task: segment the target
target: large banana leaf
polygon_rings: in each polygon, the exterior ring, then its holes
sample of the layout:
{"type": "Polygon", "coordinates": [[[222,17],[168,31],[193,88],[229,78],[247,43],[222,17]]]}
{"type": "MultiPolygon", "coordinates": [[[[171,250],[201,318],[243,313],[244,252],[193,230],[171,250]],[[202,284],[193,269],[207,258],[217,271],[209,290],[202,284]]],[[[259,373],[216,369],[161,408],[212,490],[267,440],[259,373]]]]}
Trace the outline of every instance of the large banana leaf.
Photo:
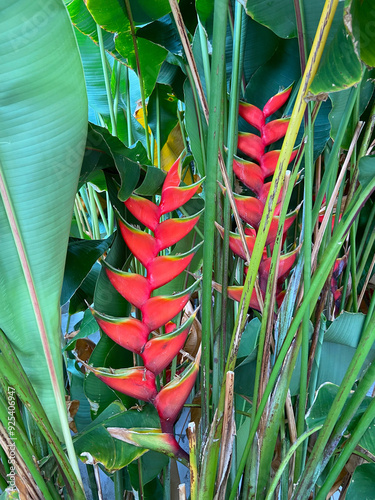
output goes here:
{"type": "Polygon", "coordinates": [[[59,303],[73,205],[87,133],[87,102],[83,71],[71,23],[62,0],[15,0],[11,2],[0,0],[0,30],[2,34],[0,42],[0,68],[1,78],[0,101],[0,181],[4,203],[0,203],[0,229],[2,248],[0,259],[0,327],[10,340],[42,403],[56,431],[61,435],[61,424],[57,409],[56,399],[46,358],[51,357],[61,396],[63,388],[59,303]],[[15,222],[20,237],[17,248],[15,237],[17,230],[9,222],[15,222]],[[4,189],[8,193],[9,205],[4,196],[4,189]],[[46,342],[42,343],[43,329],[46,334],[46,342]],[[21,264],[23,253],[26,260],[21,264]],[[31,272],[27,279],[27,268],[31,272]]]}

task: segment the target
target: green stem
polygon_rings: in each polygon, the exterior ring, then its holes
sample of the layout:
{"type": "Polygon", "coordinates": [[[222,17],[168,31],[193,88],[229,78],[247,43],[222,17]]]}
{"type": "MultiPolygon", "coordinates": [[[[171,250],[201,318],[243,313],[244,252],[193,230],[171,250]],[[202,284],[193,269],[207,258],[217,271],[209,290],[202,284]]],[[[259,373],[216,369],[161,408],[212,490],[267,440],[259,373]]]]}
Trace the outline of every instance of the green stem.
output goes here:
{"type": "MultiPolygon", "coordinates": [[[[366,225],[361,238],[361,242],[357,252],[357,265],[359,265],[359,262],[363,252],[365,246],[366,244],[366,249],[368,248],[367,239],[373,223],[375,215],[375,203],[373,203],[370,214],[367,220],[366,225]]],[[[357,274],[357,278],[362,274],[362,272],[357,274]]]]}
{"type": "Polygon", "coordinates": [[[115,65],[116,85],[114,101],[113,102],[113,109],[116,126],[117,128],[117,124],[118,120],[117,118],[118,112],[118,105],[119,101],[120,91],[121,73],[122,65],[119,61],[115,61],[115,65]]]}
{"type": "MultiPolygon", "coordinates": [[[[232,61],[231,92],[229,106],[228,132],[227,145],[228,148],[226,168],[230,185],[233,185],[233,156],[236,150],[237,144],[238,101],[239,96],[240,76],[241,37],[242,27],[242,5],[237,1],[235,8],[234,37],[234,41],[232,61]]],[[[223,299],[222,310],[222,348],[225,355],[226,353],[227,315],[227,303],[228,301],[227,292],[229,273],[229,262],[230,258],[229,245],[229,235],[231,216],[230,200],[227,195],[224,200],[224,230],[223,253],[223,271],[222,294],[223,299]]]]}
{"type": "Polygon", "coordinates": [[[208,103],[210,99],[210,63],[209,59],[206,34],[201,22],[198,20],[198,29],[200,41],[202,56],[204,73],[206,88],[206,96],[208,103]]]}
{"type": "MultiPolygon", "coordinates": [[[[303,274],[304,290],[309,291],[311,283],[311,259],[312,237],[312,202],[313,188],[314,166],[314,135],[313,126],[311,120],[311,114],[312,108],[310,103],[308,107],[307,120],[307,141],[305,155],[304,199],[304,234],[303,247],[304,263],[303,274]]],[[[308,308],[303,319],[301,332],[302,336],[301,353],[301,368],[297,420],[297,436],[302,435],[305,429],[305,414],[307,398],[308,376],[309,341],[310,309],[308,308]]],[[[306,447],[303,446],[297,449],[295,467],[295,481],[300,475],[305,457],[306,447]]]]}
{"type": "Polygon", "coordinates": [[[142,107],[144,118],[145,133],[146,143],[146,148],[148,157],[151,158],[151,154],[150,137],[148,128],[148,120],[147,113],[146,100],[143,77],[140,62],[138,47],[136,36],[134,23],[130,4],[129,0],[124,0],[130,25],[132,39],[133,41],[135,59],[136,59],[137,72],[139,80],[141,97],[142,107]]]}
{"type": "Polygon", "coordinates": [[[310,430],[303,433],[293,444],[289,449],[284,458],[280,464],[272,482],[266,496],[265,500],[272,500],[273,494],[280,479],[284,471],[293,455],[300,446],[309,436],[318,431],[323,427],[323,425],[319,425],[310,430]]]}
{"type": "MultiPolygon", "coordinates": [[[[94,188],[93,190],[92,188],[92,194],[94,198],[96,206],[100,214],[104,227],[105,228],[107,237],[110,236],[109,228],[107,220],[103,209],[101,204],[97,193],[94,188]]],[[[100,232],[99,234],[99,240],[100,238],[100,232]]]]}
{"type": "Polygon", "coordinates": [[[114,473],[114,480],[115,496],[115,500],[123,500],[124,496],[125,486],[125,482],[124,471],[125,470],[121,469],[114,473]]]}
{"type": "Polygon", "coordinates": [[[157,162],[158,168],[161,168],[161,130],[160,111],[160,107],[159,88],[157,83],[156,86],[156,133],[157,155],[157,162]]]}
{"type": "Polygon", "coordinates": [[[126,104],[126,109],[127,131],[127,146],[129,147],[133,144],[132,131],[131,110],[130,92],[129,73],[129,69],[126,65],[125,70],[125,82],[126,104]]]}
{"type": "Polygon", "coordinates": [[[116,120],[114,112],[114,108],[112,98],[111,86],[107,69],[107,62],[104,45],[102,31],[101,27],[97,23],[97,30],[99,46],[102,65],[103,72],[106,91],[111,124],[112,134],[113,136],[117,136],[117,129],[116,120]]]}
{"type": "Polygon", "coordinates": [[[89,199],[90,207],[91,221],[93,232],[94,239],[99,240],[100,240],[100,233],[99,224],[96,207],[95,198],[94,193],[95,191],[93,187],[89,182],[88,185],[89,199]]]}
{"type": "Polygon", "coordinates": [[[228,0],[215,0],[213,35],[213,48],[211,78],[210,114],[208,130],[207,163],[205,192],[210,194],[205,199],[204,227],[203,274],[202,297],[202,359],[201,363],[202,369],[202,430],[207,429],[209,421],[210,369],[211,316],[212,290],[212,272],[214,252],[215,230],[214,222],[216,217],[216,193],[218,154],[219,150],[220,124],[222,120],[222,101],[225,65],[223,61],[225,56],[225,39],[223,35],[226,31],[228,0]]]}
{"type": "Polygon", "coordinates": [[[74,208],[74,214],[77,225],[77,226],[79,233],[81,239],[84,239],[84,232],[83,232],[81,220],[79,216],[76,202],[75,201],[74,208]]]}

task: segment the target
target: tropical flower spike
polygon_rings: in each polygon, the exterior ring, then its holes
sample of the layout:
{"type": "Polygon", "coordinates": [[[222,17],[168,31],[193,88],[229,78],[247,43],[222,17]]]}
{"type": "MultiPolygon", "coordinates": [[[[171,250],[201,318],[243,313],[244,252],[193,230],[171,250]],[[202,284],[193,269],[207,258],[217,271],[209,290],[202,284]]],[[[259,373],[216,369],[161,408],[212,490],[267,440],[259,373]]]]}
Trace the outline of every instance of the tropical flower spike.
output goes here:
{"type": "Polygon", "coordinates": [[[154,405],[160,418],[161,429],[153,429],[146,433],[139,429],[126,431],[136,433],[127,441],[143,447],[146,440],[150,449],[154,448],[161,451],[160,442],[164,452],[185,460],[187,456],[177,443],[173,434],[173,427],[182,408],[194,385],[199,370],[200,350],[195,360],[179,376],[172,380],[158,391],[156,381],[159,374],[168,366],[183,347],[195,317],[195,313],[178,328],[170,320],[182,311],[197,286],[198,281],[184,292],[169,296],[161,295],[152,296],[154,291],[172,280],[185,270],[192,260],[197,247],[182,255],[159,255],[160,252],[175,244],[189,233],[198,222],[200,213],[191,217],[162,219],[164,215],[175,210],[190,200],[200,187],[201,181],[189,186],[180,187],[181,175],[180,157],[170,169],[163,184],[160,201],[158,205],[133,193],[124,204],[127,208],[150,232],[136,228],[120,218],[119,227],[126,244],[135,257],[145,267],[146,275],[121,271],[104,262],[105,271],[111,283],[122,296],[140,311],[142,320],[133,317],[117,318],[108,316],[92,309],[93,314],[102,330],[118,344],[141,357],[144,366],[120,369],[96,368],[89,368],[99,378],[113,389],[140,400],[146,401],[154,405]],[[164,325],[166,334],[150,337],[151,333],[164,325]]]}
{"type": "MultiPolygon", "coordinates": [[[[234,193],[234,198],[239,215],[244,222],[248,225],[245,229],[245,239],[250,255],[252,254],[258,229],[263,213],[271,182],[265,182],[267,178],[272,177],[275,171],[280,153],[279,149],[266,152],[267,147],[285,136],[289,123],[289,118],[276,119],[266,122],[267,119],[285,104],[291,93],[291,86],[275,95],[267,102],[262,110],[251,104],[240,101],[239,110],[239,115],[259,131],[260,135],[240,132],[238,136],[238,149],[254,161],[248,161],[235,156],[233,162],[233,171],[241,182],[253,192],[256,196],[245,196],[234,193]]],[[[277,284],[277,301],[280,306],[283,298],[282,285],[295,261],[298,251],[297,249],[280,257],[277,284]]],[[[265,248],[259,270],[259,281],[261,292],[264,297],[271,261],[265,248]]],[[[281,208],[281,194],[280,196],[267,238],[266,243],[272,250],[274,245],[277,233],[281,208]]],[[[240,237],[237,233],[230,232],[229,243],[231,250],[246,262],[246,257],[240,237]]],[[[239,301],[242,294],[243,286],[230,286],[228,290],[228,296],[234,300],[239,301]]],[[[296,218],[297,210],[286,216],[283,231],[284,240],[288,229],[296,218]]],[[[254,289],[249,306],[260,310],[258,300],[254,289]]],[[[221,236],[224,237],[224,229],[216,223],[221,236]]],[[[295,158],[297,151],[293,151],[289,161],[295,158]]]]}

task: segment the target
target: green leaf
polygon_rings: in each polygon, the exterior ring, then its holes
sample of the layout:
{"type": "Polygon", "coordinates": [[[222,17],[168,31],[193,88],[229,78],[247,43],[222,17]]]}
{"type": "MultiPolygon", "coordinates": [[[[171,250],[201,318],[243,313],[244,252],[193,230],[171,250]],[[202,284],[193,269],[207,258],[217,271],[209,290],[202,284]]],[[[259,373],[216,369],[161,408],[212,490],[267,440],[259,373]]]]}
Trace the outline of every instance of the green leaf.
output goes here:
{"type": "Polygon", "coordinates": [[[324,342],[330,342],[356,348],[358,345],[366,316],[361,313],[352,313],[344,311],[343,313],[334,320],[327,330],[324,337],[324,342]]]}
{"type": "Polygon", "coordinates": [[[374,50],[375,40],[375,36],[374,23],[375,19],[374,12],[374,5],[372,0],[352,0],[350,12],[352,17],[352,32],[356,42],[358,45],[359,53],[362,60],[366,65],[373,67],[375,66],[375,54],[374,50]]]}
{"type": "MultiPolygon", "coordinates": [[[[11,211],[17,222],[33,280],[50,350],[62,392],[63,379],[60,346],[60,329],[59,302],[73,206],[87,131],[87,101],[83,71],[71,24],[63,2],[56,0],[46,0],[42,3],[20,0],[3,8],[0,23],[3,36],[0,42],[0,58],[3,80],[0,102],[0,151],[1,175],[6,185],[12,207],[11,211]]],[[[40,327],[36,321],[35,311],[5,210],[1,204],[0,219],[2,242],[0,297],[0,326],[10,340],[44,407],[56,431],[61,435],[61,424],[56,408],[55,396],[42,344],[40,327]]]]}
{"type": "Polygon", "coordinates": [[[356,467],[351,480],[346,494],[346,498],[353,500],[371,500],[374,498],[375,482],[375,463],[367,463],[356,467]]]}
{"type": "Polygon", "coordinates": [[[65,304],[72,296],[82,283],[99,257],[108,250],[113,240],[113,236],[111,236],[105,240],[83,240],[71,239],[69,243],[65,266],[63,286],[60,301],[61,305],[65,304]]]}
{"type": "MultiPolygon", "coordinates": [[[[244,358],[250,358],[255,350],[257,343],[261,324],[259,318],[253,318],[246,326],[244,331],[241,337],[240,345],[238,350],[237,359],[244,358]]],[[[248,360],[248,362],[256,358],[255,356],[248,360]]]]}
{"type": "Polygon", "coordinates": [[[195,164],[201,178],[205,175],[204,166],[204,161],[205,155],[202,146],[201,140],[207,145],[207,125],[200,105],[198,102],[198,111],[200,114],[202,129],[200,129],[197,117],[194,97],[190,82],[187,79],[184,84],[185,108],[185,124],[191,150],[195,160],[195,164]]]}
{"type": "MultiPolygon", "coordinates": [[[[329,119],[331,126],[331,131],[330,135],[334,141],[337,135],[338,129],[348,101],[351,89],[347,89],[338,92],[330,93],[330,99],[332,103],[332,109],[329,115],[329,119]]],[[[359,102],[359,117],[364,112],[367,107],[373,93],[374,88],[374,84],[370,76],[371,76],[369,72],[365,72],[365,75],[361,83],[359,102]]],[[[352,139],[355,128],[349,127],[346,132],[342,142],[341,147],[348,150],[352,139]]]]}
{"type": "MultiPolygon", "coordinates": [[[[141,461],[142,467],[142,481],[144,485],[148,484],[151,481],[158,476],[158,474],[162,471],[163,467],[167,466],[169,459],[166,455],[154,451],[150,451],[143,456],[141,461]]],[[[138,464],[133,463],[128,465],[128,470],[131,482],[134,489],[139,490],[139,475],[138,464]]]]}
{"type": "Polygon", "coordinates": [[[135,193],[144,196],[151,196],[155,194],[159,189],[162,185],[165,179],[166,175],[164,171],[159,168],[151,166],[148,166],[147,169],[146,174],[140,186],[136,189],[135,193]]]}
{"type": "Polygon", "coordinates": [[[132,13],[135,24],[145,24],[158,19],[168,14],[171,10],[170,5],[168,0],[129,0],[132,13]]]}
{"type": "Polygon", "coordinates": [[[316,75],[310,87],[309,91],[315,95],[322,93],[339,91],[351,87],[360,81],[362,77],[362,65],[358,58],[354,48],[353,42],[346,29],[343,22],[332,41],[327,47],[316,75]]]}
{"type": "Polygon", "coordinates": [[[67,363],[67,369],[70,374],[70,397],[72,401],[75,400],[79,401],[79,405],[77,413],[74,417],[74,421],[76,425],[78,432],[82,431],[90,424],[92,420],[91,418],[90,405],[84,393],[83,387],[84,383],[84,374],[76,367],[77,363],[72,359],[68,358],[67,363]]]}
{"type": "MultiPolygon", "coordinates": [[[[138,73],[138,67],[129,18],[126,11],[125,3],[120,4],[117,0],[87,0],[87,7],[96,22],[105,30],[116,34],[115,41],[116,50],[126,59],[129,66],[138,73]]],[[[136,41],[138,47],[139,65],[142,75],[143,85],[146,96],[150,95],[155,85],[160,68],[167,55],[167,51],[162,47],[139,37],[136,41]]],[[[149,6],[155,3],[148,2],[149,6]]]]}
{"type": "Polygon", "coordinates": [[[106,429],[108,427],[116,427],[129,428],[139,425],[145,427],[154,427],[160,425],[159,419],[155,410],[150,404],[143,407],[142,411],[128,409],[120,402],[116,401],[109,406],[82,432],[77,437],[74,441],[74,445],[77,453],[84,462],[94,460],[102,464],[108,472],[113,472],[122,468],[146,452],[146,450],[123,442],[117,439],[112,438],[106,429]]]}
{"type": "Polygon", "coordinates": [[[254,20],[274,31],[279,37],[286,38],[297,37],[297,31],[293,1],[294,0],[273,0],[266,2],[262,0],[246,0],[246,11],[254,20]]]}
{"type": "Polygon", "coordinates": [[[74,331],[78,331],[71,341],[64,347],[64,350],[72,350],[75,346],[76,341],[79,339],[88,337],[94,333],[98,332],[99,328],[98,324],[92,314],[90,309],[86,309],[83,317],[81,321],[74,325],[74,331]]]}
{"type": "Polygon", "coordinates": [[[196,3],[196,9],[200,19],[202,23],[205,23],[213,14],[214,6],[214,2],[211,1],[213,0],[196,0],[195,5],[196,3]]]}
{"type": "Polygon", "coordinates": [[[107,95],[106,91],[102,64],[99,46],[89,37],[83,34],[78,29],[74,29],[79,49],[84,70],[89,108],[89,115],[90,121],[96,122],[95,116],[95,112],[105,116],[109,116],[109,111],[107,95]]]}
{"type": "Polygon", "coordinates": [[[85,311],[87,307],[86,302],[92,304],[94,299],[94,294],[96,285],[101,269],[101,265],[97,262],[96,262],[89,273],[75,293],[71,298],[69,304],[69,314],[71,315],[81,311],[85,311]]]}
{"type": "Polygon", "coordinates": [[[374,177],[375,173],[375,155],[370,156],[365,156],[360,158],[359,165],[359,181],[363,188],[367,186],[371,182],[374,177]]]}
{"type": "Polygon", "coordinates": [[[137,31],[137,36],[148,40],[163,47],[171,53],[181,55],[183,54],[183,48],[175,23],[169,15],[140,28],[137,31]]]}

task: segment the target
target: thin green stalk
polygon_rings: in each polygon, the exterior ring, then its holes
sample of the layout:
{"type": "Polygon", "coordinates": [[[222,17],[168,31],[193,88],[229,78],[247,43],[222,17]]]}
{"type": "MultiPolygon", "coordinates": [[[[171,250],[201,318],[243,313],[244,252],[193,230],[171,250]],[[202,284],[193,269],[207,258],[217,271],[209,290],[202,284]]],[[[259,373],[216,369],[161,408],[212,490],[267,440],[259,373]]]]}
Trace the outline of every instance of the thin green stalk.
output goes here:
{"type": "Polygon", "coordinates": [[[102,30],[99,24],[96,25],[97,29],[98,40],[99,46],[101,59],[103,72],[106,91],[111,124],[112,134],[113,136],[117,136],[117,129],[116,120],[114,112],[114,108],[112,98],[111,86],[107,69],[107,62],[104,45],[102,31],[102,30]]]}
{"type": "MultiPolygon", "coordinates": [[[[358,266],[365,246],[366,244],[366,248],[368,247],[367,243],[367,239],[373,223],[375,215],[375,203],[373,203],[373,205],[371,209],[371,211],[367,220],[366,225],[361,238],[361,242],[357,252],[357,266],[358,266]]],[[[357,273],[359,274],[362,275],[362,271],[361,273],[357,273]]]]}
{"type": "Polygon", "coordinates": [[[186,151],[188,150],[186,136],[186,132],[182,118],[182,112],[180,109],[180,101],[178,101],[177,108],[177,115],[180,128],[180,130],[184,145],[184,150],[186,151]]]}
{"type": "MultiPolygon", "coordinates": [[[[304,188],[304,231],[303,250],[304,260],[303,275],[304,291],[310,290],[311,280],[311,263],[312,233],[313,229],[312,222],[312,205],[314,169],[314,132],[311,117],[312,107],[310,102],[307,111],[307,142],[305,146],[305,165],[304,188]]],[[[297,425],[297,436],[302,435],[305,430],[305,416],[307,397],[308,377],[309,340],[310,310],[308,307],[302,322],[301,369],[298,402],[297,425]]],[[[299,478],[303,465],[305,458],[306,446],[298,447],[296,454],[295,471],[294,479],[299,478]]]]}
{"type": "Polygon", "coordinates": [[[161,168],[161,130],[160,111],[160,107],[159,88],[157,83],[156,86],[156,134],[157,156],[157,162],[158,168],[161,168]]]}
{"type": "Polygon", "coordinates": [[[375,240],[375,227],[374,227],[370,236],[368,242],[366,242],[366,248],[364,252],[359,266],[357,266],[356,271],[356,283],[357,281],[358,283],[361,278],[367,262],[373,247],[375,240]]]}
{"type": "Polygon", "coordinates": [[[207,37],[204,29],[201,22],[198,20],[198,30],[201,48],[203,65],[204,74],[206,87],[206,96],[208,103],[210,99],[210,64],[207,43],[207,37]]]}
{"type": "Polygon", "coordinates": [[[207,169],[207,158],[205,140],[204,142],[203,126],[200,109],[199,101],[197,91],[195,87],[194,82],[193,76],[191,70],[189,66],[186,66],[186,70],[191,87],[193,95],[199,132],[202,154],[203,164],[201,167],[203,171],[203,175],[206,175],[207,169]]]}
{"type": "MultiPolygon", "coordinates": [[[[86,470],[88,478],[90,490],[93,500],[100,500],[99,497],[98,486],[95,475],[94,468],[92,464],[86,464],[86,470]]],[[[118,500],[117,497],[116,500],[118,500]]]]}
{"type": "Polygon", "coordinates": [[[326,479],[319,491],[316,500],[325,500],[330,490],[338,476],[353,452],[354,452],[355,448],[363,435],[369,427],[375,418],[375,398],[373,398],[370,404],[353,431],[350,437],[341,451],[335,464],[330,470],[326,479]]]}
{"type": "Polygon", "coordinates": [[[324,426],[319,435],[310,456],[302,479],[295,489],[293,497],[295,500],[307,497],[321,472],[322,466],[322,462],[325,456],[323,452],[332,432],[334,429],[354,383],[362,366],[375,340],[375,315],[373,315],[366,328],[359,343],[355,353],[343,379],[344,381],[341,385],[329,412],[326,419],[324,426]]]}
{"type": "Polygon", "coordinates": [[[79,233],[81,239],[84,239],[84,233],[82,227],[81,219],[79,216],[77,207],[77,203],[75,201],[74,208],[74,214],[77,225],[77,226],[79,233]]]}
{"type": "MultiPolygon", "coordinates": [[[[53,499],[42,476],[33,459],[35,457],[35,453],[26,435],[22,430],[17,421],[16,421],[11,430],[12,441],[21,457],[28,469],[32,477],[43,496],[44,500],[53,500],[53,499]]],[[[9,429],[8,417],[9,415],[7,406],[4,400],[0,397],[0,421],[2,424],[4,432],[8,424],[9,429]]]]}
{"type": "Polygon", "coordinates": [[[139,488],[139,494],[140,500],[144,500],[144,489],[143,480],[142,461],[139,457],[137,462],[138,464],[138,470],[139,488]]]}
{"type": "Polygon", "coordinates": [[[163,481],[164,493],[163,500],[170,500],[171,498],[171,494],[170,496],[171,490],[171,477],[170,460],[169,460],[167,465],[165,466],[163,470],[164,474],[164,483],[163,481]]]}
{"type": "Polygon", "coordinates": [[[318,431],[324,426],[322,425],[318,425],[312,429],[303,433],[293,444],[289,449],[285,457],[280,464],[278,469],[274,477],[266,496],[265,500],[272,500],[273,494],[282,475],[289,462],[293,455],[300,446],[309,436],[318,431]]]}
{"type": "Polygon", "coordinates": [[[142,107],[144,119],[145,132],[146,144],[146,148],[148,157],[151,158],[151,150],[150,139],[147,114],[146,99],[144,87],[143,77],[141,68],[137,42],[134,23],[130,4],[129,0],[124,0],[130,26],[132,39],[134,48],[134,55],[136,60],[137,72],[139,80],[141,97],[142,107]]]}
{"type": "Polygon", "coordinates": [[[4,492],[8,485],[8,483],[1,474],[0,477],[0,490],[4,492]]]}
{"type": "Polygon", "coordinates": [[[356,235],[355,224],[352,225],[350,232],[350,265],[352,281],[352,296],[353,312],[358,313],[357,288],[357,281],[356,250],[356,235]]]}
{"type": "MultiPolygon", "coordinates": [[[[242,7],[240,3],[236,2],[235,10],[234,33],[234,42],[232,60],[231,93],[229,104],[228,134],[227,143],[228,150],[226,168],[230,185],[233,185],[233,156],[236,150],[237,142],[238,103],[239,94],[240,78],[241,35],[242,29],[242,7]]],[[[229,245],[229,234],[231,217],[230,198],[226,196],[224,200],[224,230],[223,253],[223,270],[222,293],[223,298],[222,319],[222,344],[223,352],[226,353],[227,317],[227,305],[228,301],[227,292],[229,273],[229,262],[230,258],[229,245]]]]}
{"type": "Polygon", "coordinates": [[[90,206],[91,220],[92,226],[94,239],[99,240],[100,240],[100,234],[99,223],[97,213],[94,193],[95,191],[93,187],[89,182],[88,185],[89,198],[90,206]]]}
{"type": "Polygon", "coordinates": [[[26,407],[35,420],[58,462],[60,463],[65,483],[74,493],[75,499],[79,500],[85,498],[83,492],[75,474],[74,466],[74,462],[69,461],[63,450],[58,438],[55,433],[39,400],[22,367],[10,346],[3,332],[0,330],[1,371],[9,382],[16,390],[17,395],[26,407]]]}
{"type": "Polygon", "coordinates": [[[10,466],[8,460],[8,458],[3,448],[0,445],[0,459],[2,462],[6,474],[8,474],[10,471],[10,466]]]}
{"type": "Polygon", "coordinates": [[[133,142],[132,133],[131,109],[130,92],[129,73],[129,69],[126,65],[125,70],[125,83],[126,105],[126,109],[127,131],[127,146],[130,147],[133,142]]]}
{"type": "Polygon", "coordinates": [[[215,0],[213,34],[213,48],[211,78],[210,117],[208,129],[207,164],[205,188],[205,192],[209,194],[205,201],[204,225],[205,229],[204,239],[203,262],[202,307],[202,359],[201,363],[202,369],[202,430],[207,429],[210,418],[209,406],[210,386],[210,361],[211,323],[212,281],[212,271],[214,252],[216,208],[217,161],[219,149],[220,125],[222,121],[222,101],[225,65],[223,61],[225,54],[225,39],[222,35],[226,30],[228,0],[215,0]]]}
{"type": "Polygon", "coordinates": [[[114,214],[112,205],[110,199],[108,191],[106,191],[106,203],[107,207],[108,227],[108,233],[110,236],[113,232],[114,228],[114,214]]]}
{"type": "Polygon", "coordinates": [[[115,496],[115,500],[123,500],[124,496],[125,488],[125,482],[124,469],[120,469],[114,473],[114,480],[115,496]]]}
{"type": "Polygon", "coordinates": [[[110,236],[109,228],[106,216],[105,215],[104,211],[101,204],[97,193],[95,189],[92,189],[92,194],[94,198],[96,206],[100,214],[104,227],[106,231],[107,237],[110,236]]]}
{"type": "Polygon", "coordinates": [[[375,293],[373,293],[371,299],[367,314],[365,320],[364,327],[363,325],[363,329],[364,331],[367,327],[370,320],[370,319],[374,313],[375,309],[375,293]]]}
{"type": "Polygon", "coordinates": [[[118,112],[118,105],[119,101],[120,91],[121,73],[122,65],[120,61],[116,60],[114,65],[115,69],[116,81],[115,95],[113,103],[113,109],[116,126],[117,128],[117,124],[118,120],[117,118],[118,112]]]}

